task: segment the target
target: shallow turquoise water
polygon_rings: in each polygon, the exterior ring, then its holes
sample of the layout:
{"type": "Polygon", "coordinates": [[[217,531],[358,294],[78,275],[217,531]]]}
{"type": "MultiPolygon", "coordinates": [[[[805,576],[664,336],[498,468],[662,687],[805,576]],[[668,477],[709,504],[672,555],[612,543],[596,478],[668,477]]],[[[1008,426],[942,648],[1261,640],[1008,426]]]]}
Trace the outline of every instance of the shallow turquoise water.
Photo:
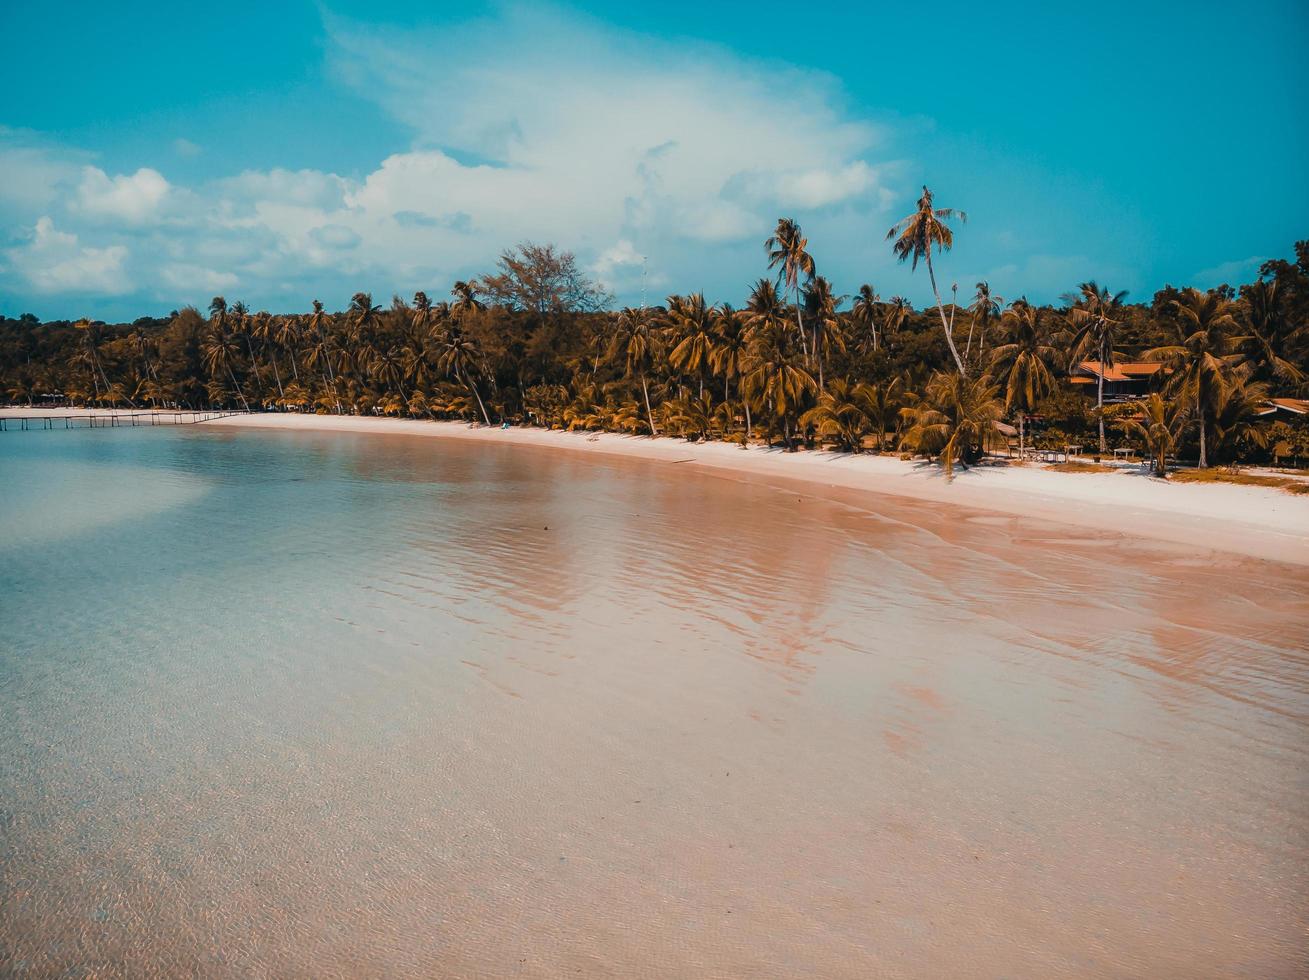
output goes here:
{"type": "Polygon", "coordinates": [[[1215,966],[1232,975],[1280,975],[1303,954],[1309,713],[1309,578],[1303,571],[905,502],[735,481],[684,467],[422,438],[192,428],[11,433],[0,440],[0,973],[259,974],[860,974],[902,967],[1015,975],[1165,973],[1215,966]]]}

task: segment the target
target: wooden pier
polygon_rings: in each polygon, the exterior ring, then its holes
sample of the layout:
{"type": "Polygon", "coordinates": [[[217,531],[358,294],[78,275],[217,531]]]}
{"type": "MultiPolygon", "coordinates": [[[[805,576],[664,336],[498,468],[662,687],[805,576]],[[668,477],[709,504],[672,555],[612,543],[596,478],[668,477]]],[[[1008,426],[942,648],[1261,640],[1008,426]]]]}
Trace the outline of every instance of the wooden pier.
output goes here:
{"type": "Polygon", "coordinates": [[[103,428],[195,424],[249,413],[242,411],[153,411],[17,416],[0,414],[0,432],[45,429],[103,428]]]}

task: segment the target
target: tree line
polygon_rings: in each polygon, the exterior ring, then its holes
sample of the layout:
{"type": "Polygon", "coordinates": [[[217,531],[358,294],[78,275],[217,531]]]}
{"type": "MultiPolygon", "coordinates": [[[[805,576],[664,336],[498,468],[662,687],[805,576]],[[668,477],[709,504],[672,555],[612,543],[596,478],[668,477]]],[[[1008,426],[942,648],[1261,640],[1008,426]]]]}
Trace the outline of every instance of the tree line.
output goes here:
{"type": "Polygon", "coordinates": [[[711,304],[699,293],[669,296],[659,307],[613,309],[612,297],[582,272],[572,254],[550,245],[522,244],[503,253],[493,272],[454,284],[447,299],[434,300],[421,291],[383,306],[359,291],[343,311],[330,312],[316,299],[305,312],[272,314],[215,296],[203,312],[193,307],[128,324],[0,319],[0,387],[15,404],[64,401],[78,406],[230,408],[451,419],[799,446],[827,445],[850,452],[891,450],[940,459],[947,468],[979,460],[1006,419],[1038,443],[1077,443],[1103,454],[1118,444],[1133,444],[1165,463],[1178,454],[1209,463],[1309,455],[1309,431],[1302,425],[1264,420],[1268,400],[1309,393],[1309,241],[1295,244],[1295,260],[1269,260],[1252,283],[1206,291],[1168,286],[1142,304],[1091,280],[1079,285],[1054,306],[1002,299],[983,281],[962,299],[955,283],[945,298],[936,269],[965,213],[937,206],[926,186],[915,210],[886,235],[898,259],[925,270],[936,302],[924,311],[863,283],[852,296],[840,295],[822,272],[798,223],[783,217],[765,243],[761,272],[743,305],[711,304]],[[1125,359],[1160,362],[1149,397],[1117,406],[1105,404],[1103,370],[1093,403],[1063,382],[1084,359],[1112,367],[1125,359]]]}

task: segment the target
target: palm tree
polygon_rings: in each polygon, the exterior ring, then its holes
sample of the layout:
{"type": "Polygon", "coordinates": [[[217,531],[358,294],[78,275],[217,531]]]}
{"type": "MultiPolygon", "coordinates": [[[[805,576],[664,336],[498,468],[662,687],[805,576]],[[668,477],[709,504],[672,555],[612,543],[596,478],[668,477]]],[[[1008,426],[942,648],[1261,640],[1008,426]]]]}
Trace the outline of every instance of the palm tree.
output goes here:
{"type": "Polygon", "coordinates": [[[833,440],[841,450],[859,453],[862,449],[863,438],[868,430],[870,421],[865,409],[866,401],[860,395],[860,386],[852,384],[846,379],[833,379],[829,386],[819,395],[817,404],[802,415],[800,421],[803,426],[812,426],[818,437],[833,440]]]}
{"type": "Polygon", "coordinates": [[[1103,408],[1104,374],[1115,366],[1117,331],[1122,326],[1121,311],[1127,291],[1112,293],[1092,280],[1080,284],[1078,293],[1069,293],[1063,298],[1073,304],[1067,318],[1074,331],[1070,346],[1074,365],[1091,353],[1099,363],[1097,375],[1097,408],[1100,455],[1107,452],[1103,408]]]}
{"type": "Polygon", "coordinates": [[[277,317],[277,324],[274,339],[276,344],[287,351],[292,369],[294,382],[299,383],[297,362],[301,337],[300,317],[293,315],[277,317]]]}
{"type": "Polygon", "coordinates": [[[84,360],[90,366],[96,400],[100,399],[100,384],[102,380],[105,392],[109,392],[111,385],[105,373],[98,349],[102,338],[104,323],[84,317],[73,325],[82,333],[84,360]]]}
{"type": "Polygon", "coordinates": [[[666,320],[672,343],[672,348],[669,354],[669,362],[672,367],[683,374],[696,374],[699,381],[698,397],[704,395],[704,371],[711,363],[714,346],[714,337],[712,331],[713,313],[707,306],[702,293],[694,293],[687,297],[673,296],[668,297],[666,320]]]}
{"type": "MultiPolygon", "coordinates": [[[[740,377],[749,347],[750,333],[744,322],[744,317],[727,304],[723,304],[717,311],[714,321],[714,344],[710,354],[710,368],[724,379],[724,404],[731,403],[731,381],[740,377]]],[[[748,400],[743,399],[746,427],[746,439],[751,438],[752,427],[748,400]]]]}
{"type": "Polygon", "coordinates": [[[342,409],[332,364],[335,354],[327,328],[330,320],[319,300],[315,299],[312,303],[313,310],[309,317],[307,326],[313,338],[307,361],[309,367],[319,367],[332,398],[337,414],[342,414],[342,409]]]}
{"type": "Polygon", "coordinates": [[[445,340],[441,345],[437,365],[448,375],[460,382],[474,395],[486,425],[491,426],[488,414],[475,381],[473,374],[481,360],[481,352],[473,342],[456,329],[445,340]]]}
{"type": "Polygon", "coordinates": [[[626,378],[631,378],[634,373],[639,377],[651,436],[659,435],[650,402],[647,376],[655,356],[655,343],[650,327],[649,318],[644,308],[637,310],[628,307],[621,311],[617,320],[617,328],[611,342],[609,354],[611,361],[622,356],[626,378]]]}
{"type": "Polygon", "coordinates": [[[888,339],[898,333],[913,310],[911,303],[904,297],[896,295],[892,297],[886,308],[886,318],[884,324],[884,333],[888,339]]]}
{"type": "Polygon", "coordinates": [[[871,284],[864,284],[860,286],[852,308],[852,314],[855,321],[870,332],[872,340],[872,347],[874,351],[878,350],[877,316],[881,305],[880,298],[871,284]]]}
{"type": "Polygon", "coordinates": [[[1224,395],[1232,372],[1247,359],[1240,349],[1250,338],[1236,336],[1235,305],[1218,291],[1205,292],[1189,287],[1170,305],[1176,317],[1173,323],[1176,343],[1151,349],[1145,355],[1148,360],[1161,361],[1173,370],[1168,383],[1170,392],[1189,399],[1194,409],[1199,432],[1199,467],[1208,466],[1206,434],[1213,411],[1224,395]]]}
{"type": "Polygon", "coordinates": [[[879,452],[883,450],[885,441],[885,434],[889,426],[898,429],[898,416],[910,397],[904,389],[902,378],[897,376],[887,381],[879,383],[862,383],[857,387],[856,396],[873,430],[879,452]]]}
{"type": "Polygon", "coordinates": [[[781,421],[787,448],[792,450],[792,422],[806,396],[818,387],[813,377],[802,365],[795,362],[784,331],[759,329],[755,332],[742,381],[743,394],[747,397],[754,397],[770,409],[771,418],[781,421]]]}
{"type": "Polygon", "coordinates": [[[381,309],[380,305],[373,305],[371,294],[364,292],[357,292],[352,297],[348,314],[348,321],[352,328],[351,341],[355,343],[361,343],[367,338],[368,334],[377,324],[379,320],[381,309]]]}
{"type": "Polygon", "coordinates": [[[1249,359],[1254,362],[1260,375],[1293,385],[1301,385],[1305,379],[1305,374],[1295,363],[1294,344],[1309,335],[1309,322],[1292,327],[1284,309],[1284,292],[1279,289],[1278,280],[1260,280],[1242,288],[1241,294],[1246,304],[1250,328],[1249,359]]]}
{"type": "MultiPolygon", "coordinates": [[[[278,330],[276,322],[272,316],[267,311],[261,311],[253,316],[251,332],[253,336],[261,341],[261,352],[267,352],[275,340],[278,330]]],[[[274,349],[270,358],[274,371],[278,392],[278,405],[285,400],[285,394],[280,377],[280,371],[277,361],[276,351],[274,349]]]]}
{"type": "Polygon", "coordinates": [[[965,361],[969,360],[974,331],[979,326],[979,358],[984,357],[987,326],[1000,315],[1003,299],[993,295],[987,281],[977,282],[974,300],[968,309],[971,317],[969,333],[964,357],[965,361]]]}
{"type": "Polygon", "coordinates": [[[245,410],[249,412],[249,406],[245,394],[236,380],[232,366],[240,354],[240,345],[232,334],[216,325],[201,346],[202,358],[212,377],[222,373],[226,374],[231,384],[233,392],[238,396],[245,410]]]}
{"type": "Polygon", "coordinates": [[[485,307],[478,298],[479,290],[479,283],[475,280],[456,281],[450,294],[455,297],[455,303],[450,306],[450,313],[454,318],[461,321],[468,315],[481,310],[485,307]]]}
{"type": "Polygon", "coordinates": [[[778,271],[778,284],[785,283],[787,289],[793,293],[797,323],[803,349],[808,356],[809,350],[801,313],[801,295],[802,283],[810,282],[815,274],[815,263],[807,248],[807,240],[803,237],[800,227],[792,218],[780,218],[774,233],[764,244],[769,257],[768,266],[770,270],[776,267],[778,271]]]}
{"type": "Polygon", "coordinates": [[[1053,391],[1056,383],[1048,365],[1057,355],[1056,349],[1048,343],[1039,318],[1039,311],[1023,300],[1018,300],[1005,312],[1004,317],[1009,322],[1011,341],[995,349],[991,361],[991,368],[1005,384],[1005,411],[1018,410],[1020,445],[1020,457],[1024,447],[1025,416],[1035,410],[1039,401],[1053,391]]]}
{"type": "Polygon", "coordinates": [[[1120,418],[1116,423],[1125,436],[1139,438],[1144,445],[1145,453],[1154,457],[1155,475],[1166,479],[1168,457],[1174,450],[1188,421],[1188,410],[1184,401],[1165,399],[1159,392],[1154,392],[1139,404],[1141,416],[1120,418]]]}
{"type": "Polygon", "coordinates": [[[972,379],[958,373],[936,372],[928,382],[923,400],[911,409],[905,409],[912,423],[901,440],[907,449],[931,457],[938,457],[943,461],[947,477],[952,477],[954,462],[959,461],[968,464],[980,458],[984,451],[984,439],[1002,413],[1003,407],[997,396],[998,390],[987,377],[972,379]]]}
{"type": "Polygon", "coordinates": [[[966,222],[966,213],[949,208],[933,209],[933,195],[925,184],[916,212],[901,220],[887,232],[887,240],[895,239],[893,250],[901,263],[909,259],[913,270],[920,259],[925,259],[942,326],[959,374],[965,377],[967,373],[953,339],[951,325],[946,318],[943,303],[935,278],[931,254],[933,246],[939,252],[952,248],[953,234],[944,222],[956,217],[966,222]]]}
{"type": "Polygon", "coordinates": [[[829,348],[835,346],[840,350],[844,350],[844,344],[836,311],[846,297],[834,295],[830,284],[824,276],[815,276],[805,292],[806,305],[813,324],[812,333],[813,343],[812,348],[813,358],[817,365],[819,387],[824,388],[824,367],[829,348]]]}

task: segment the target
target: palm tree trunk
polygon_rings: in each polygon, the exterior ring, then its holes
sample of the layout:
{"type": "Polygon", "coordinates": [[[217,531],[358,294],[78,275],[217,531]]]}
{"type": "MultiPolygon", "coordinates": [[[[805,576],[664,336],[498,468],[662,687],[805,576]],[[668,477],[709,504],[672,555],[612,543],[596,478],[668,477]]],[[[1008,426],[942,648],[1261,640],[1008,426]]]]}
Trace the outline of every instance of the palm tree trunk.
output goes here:
{"type": "Polygon", "coordinates": [[[645,371],[641,371],[641,380],[643,392],[643,396],[646,409],[648,422],[651,430],[651,436],[653,437],[658,435],[654,421],[648,394],[648,386],[645,371]]]}
{"type": "Polygon", "coordinates": [[[947,322],[943,307],[943,303],[936,282],[929,248],[926,254],[926,262],[929,274],[929,278],[937,304],[939,314],[949,349],[956,364],[959,374],[963,377],[967,377],[967,372],[958,352],[952,336],[951,326],[947,322]]]}
{"type": "Polygon", "coordinates": [[[249,408],[248,402],[243,392],[237,383],[229,363],[227,365],[227,372],[232,383],[234,391],[237,393],[243,405],[244,409],[248,412],[249,408]]]}
{"type": "Polygon", "coordinates": [[[1196,401],[1197,407],[1197,415],[1199,426],[1199,459],[1198,464],[1201,469],[1207,468],[1206,425],[1203,410],[1198,394],[1196,401]]]}
{"type": "MultiPolygon", "coordinates": [[[[1103,412],[1103,396],[1105,364],[1102,358],[1097,383],[1097,411],[1098,419],[1099,451],[1102,456],[1106,453],[1106,441],[1103,412]]],[[[1103,358],[1103,350],[1101,353],[1103,358]]]]}
{"type": "Polygon", "coordinates": [[[473,391],[484,419],[485,423],[488,427],[491,425],[488,415],[476,385],[472,384],[466,372],[464,372],[463,382],[473,391]]]}
{"type": "Polygon", "coordinates": [[[279,400],[284,401],[285,396],[282,384],[280,378],[280,371],[277,363],[276,352],[274,352],[271,358],[272,364],[274,368],[276,382],[279,394],[279,400]]]}
{"type": "Polygon", "coordinates": [[[746,426],[746,438],[748,443],[752,436],[752,423],[749,399],[743,395],[743,403],[745,412],[746,426]]]}

